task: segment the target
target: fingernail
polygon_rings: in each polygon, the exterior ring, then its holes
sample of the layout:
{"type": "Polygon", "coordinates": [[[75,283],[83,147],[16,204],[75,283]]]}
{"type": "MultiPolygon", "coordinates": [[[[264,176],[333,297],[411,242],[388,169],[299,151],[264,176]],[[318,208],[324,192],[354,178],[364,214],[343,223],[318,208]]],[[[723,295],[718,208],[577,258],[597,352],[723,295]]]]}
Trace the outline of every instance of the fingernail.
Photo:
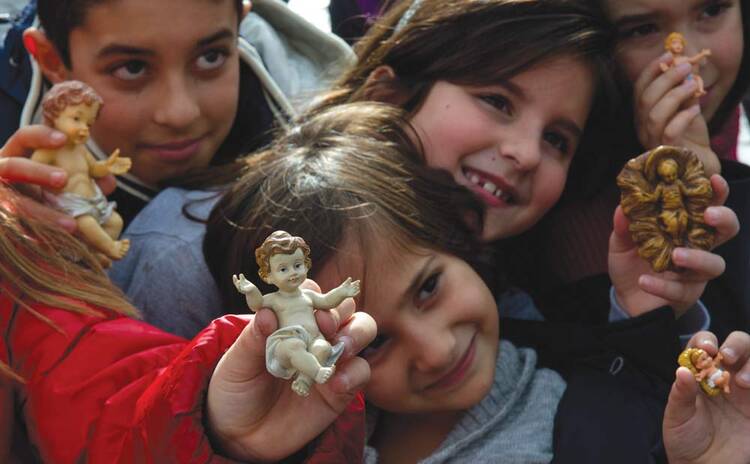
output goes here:
{"type": "Polygon", "coordinates": [[[710,339],[705,339],[700,342],[701,347],[702,346],[705,346],[716,347],[716,344],[710,339]]]}
{"type": "Polygon", "coordinates": [[[660,56],[659,61],[662,62],[666,62],[670,60],[672,58],[672,54],[670,52],[666,52],[660,56]]]}
{"type": "Polygon", "coordinates": [[[688,251],[684,249],[680,248],[675,248],[673,254],[673,259],[680,262],[684,263],[688,258],[688,251]]]}
{"type": "Polygon", "coordinates": [[[349,336],[340,336],[336,341],[336,343],[343,342],[344,344],[344,352],[342,356],[347,357],[355,354],[351,352],[354,350],[354,343],[353,339],[349,336]]]}
{"type": "Polygon", "coordinates": [[[50,135],[50,139],[55,143],[61,143],[65,141],[66,139],[66,135],[61,132],[57,131],[53,131],[50,135]]]}
{"type": "Polygon", "coordinates": [[[734,361],[736,359],[736,355],[735,351],[731,348],[722,348],[721,351],[723,355],[726,359],[730,361],[734,361]]]}
{"type": "Polygon", "coordinates": [[[719,213],[716,208],[710,207],[705,210],[704,217],[707,222],[712,225],[719,219],[719,213]]]}
{"type": "Polygon", "coordinates": [[[743,373],[738,374],[738,380],[740,380],[746,385],[750,385],[750,373],[746,372],[741,372],[743,373]]]}
{"type": "Polygon", "coordinates": [[[65,171],[55,171],[50,174],[49,180],[52,185],[56,187],[62,187],[66,181],[67,175],[65,171]]]}
{"type": "Polygon", "coordinates": [[[696,83],[694,79],[688,79],[684,81],[683,80],[682,87],[686,89],[690,89],[692,90],[696,85],[696,83]]]}

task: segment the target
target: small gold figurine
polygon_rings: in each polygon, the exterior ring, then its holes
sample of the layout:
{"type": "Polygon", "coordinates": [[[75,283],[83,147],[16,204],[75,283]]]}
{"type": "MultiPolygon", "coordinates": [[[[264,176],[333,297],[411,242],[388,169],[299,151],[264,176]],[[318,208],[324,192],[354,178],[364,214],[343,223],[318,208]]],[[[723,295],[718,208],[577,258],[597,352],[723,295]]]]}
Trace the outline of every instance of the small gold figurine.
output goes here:
{"type": "Polygon", "coordinates": [[[320,332],[314,317],[314,309],[330,310],[342,303],[344,299],[358,295],[360,283],[348,278],[338,287],[324,294],[300,287],[305,280],[311,266],[310,249],[301,237],[295,237],[284,231],[276,231],[269,236],[255,252],[259,276],[266,282],[279,288],[277,292],[262,295],[259,289],[241,274],[233,276],[233,282],[238,291],[246,296],[247,305],[253,313],[264,307],[272,309],[278,318],[279,328],[266,339],[266,368],[272,375],[286,379],[296,376],[291,389],[300,396],[308,396],[312,382],[325,383],[335,371],[335,363],[343,352],[343,341],[332,347],[320,332]]]}
{"type": "Polygon", "coordinates": [[[111,259],[117,260],[124,257],[130,246],[129,240],[117,240],[122,230],[124,220],[115,212],[116,203],[107,201],[94,179],[110,174],[121,175],[131,168],[131,159],[119,156],[119,150],[115,150],[107,161],[97,161],[84,144],[89,139],[90,128],[96,119],[103,101],[90,86],[78,81],[64,81],[53,86],[45,96],[42,103],[45,124],[58,130],[67,136],[67,143],[59,149],[38,149],[32,154],[31,160],[63,168],[68,174],[68,180],[61,192],[45,192],[45,202],[76,219],[78,232],[86,243],[92,246],[98,253],[100,260],[105,267],[111,265],[111,259]]]}
{"type": "Polygon", "coordinates": [[[691,57],[684,56],[686,41],[683,35],[678,32],[672,32],[666,38],[664,44],[665,50],[669,52],[673,55],[673,60],[671,65],[664,63],[660,63],[660,69],[665,72],[674,66],[684,63],[690,63],[692,66],[691,74],[688,75],[687,80],[695,79],[697,86],[694,96],[699,97],[706,94],[704,87],[704,83],[699,73],[700,62],[706,57],[711,55],[710,49],[704,49],[699,53],[691,57]]]}
{"type": "Polygon", "coordinates": [[[710,396],[716,396],[722,391],[727,394],[730,393],[730,382],[731,374],[720,365],[723,357],[720,351],[714,359],[705,350],[698,348],[688,348],[681,353],[678,358],[678,364],[689,369],[693,374],[705,392],[710,396]]]}
{"type": "Polygon", "coordinates": [[[633,239],[638,245],[638,252],[641,257],[649,261],[656,272],[678,269],[672,264],[671,255],[675,247],[687,247],[708,250],[713,246],[715,230],[704,222],[704,210],[709,206],[713,193],[709,179],[705,176],[702,163],[690,150],[676,147],[661,146],[629,161],[618,176],[617,183],[621,190],[621,204],[624,212],[631,222],[629,229],[633,239]]]}

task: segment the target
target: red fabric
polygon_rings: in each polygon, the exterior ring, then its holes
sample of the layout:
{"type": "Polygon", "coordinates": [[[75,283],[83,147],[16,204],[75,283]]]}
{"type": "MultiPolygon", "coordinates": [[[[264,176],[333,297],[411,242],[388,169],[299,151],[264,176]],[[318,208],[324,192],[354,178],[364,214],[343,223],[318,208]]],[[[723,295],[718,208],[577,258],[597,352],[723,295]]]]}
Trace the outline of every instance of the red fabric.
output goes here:
{"type": "MultiPolygon", "coordinates": [[[[213,322],[191,341],[165,333],[145,323],[108,312],[103,317],[92,317],[40,305],[33,306],[35,310],[52,320],[62,333],[14,304],[4,295],[0,293],[0,359],[10,366],[28,382],[18,388],[21,398],[16,397],[16,409],[21,405],[30,443],[44,462],[138,463],[229,462],[213,452],[202,426],[203,401],[208,381],[216,363],[248,323],[249,316],[226,316],[213,322]]],[[[341,417],[319,438],[308,462],[361,462],[364,439],[364,399],[359,395],[341,417]]],[[[6,417],[12,411],[0,411],[6,417]]]]}

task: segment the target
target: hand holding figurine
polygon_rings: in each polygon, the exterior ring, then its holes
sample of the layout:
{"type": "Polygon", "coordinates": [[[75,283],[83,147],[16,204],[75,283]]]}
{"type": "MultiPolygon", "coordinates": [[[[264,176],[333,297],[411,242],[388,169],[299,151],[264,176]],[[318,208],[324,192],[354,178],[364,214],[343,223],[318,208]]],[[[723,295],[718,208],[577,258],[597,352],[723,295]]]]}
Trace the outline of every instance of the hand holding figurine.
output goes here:
{"type": "MultiPolygon", "coordinates": [[[[313,387],[308,397],[304,398],[292,392],[287,383],[266,371],[266,339],[280,327],[271,310],[263,309],[250,317],[250,323],[219,362],[209,384],[206,415],[213,439],[222,454],[242,461],[259,462],[277,461],[293,453],[322,433],[342,412],[369,379],[370,371],[368,363],[355,355],[373,340],[376,334],[375,321],[366,313],[356,312],[353,300],[348,299],[330,312],[320,312],[320,328],[328,327],[324,335],[343,344],[344,348],[335,373],[327,383],[313,387]],[[331,320],[342,321],[340,325],[330,324],[331,320]]],[[[320,292],[314,282],[307,280],[302,286],[320,292]]]]}
{"type": "Polygon", "coordinates": [[[708,332],[698,332],[688,344],[688,348],[704,350],[711,357],[722,356],[721,364],[731,375],[729,392],[711,396],[704,393],[694,375],[687,367],[680,367],[677,371],[665,412],[663,424],[664,442],[670,464],[705,463],[739,464],[750,462],[750,442],[746,439],[750,432],[750,359],[750,335],[743,332],[732,332],[718,350],[716,337],[708,332]]]}

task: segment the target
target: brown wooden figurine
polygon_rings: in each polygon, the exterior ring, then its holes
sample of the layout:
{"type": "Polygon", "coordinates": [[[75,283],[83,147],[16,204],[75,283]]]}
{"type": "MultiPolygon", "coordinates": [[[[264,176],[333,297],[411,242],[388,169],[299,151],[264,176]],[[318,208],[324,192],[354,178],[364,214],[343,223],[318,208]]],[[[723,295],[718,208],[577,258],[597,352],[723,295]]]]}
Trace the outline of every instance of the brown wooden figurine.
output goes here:
{"type": "Polygon", "coordinates": [[[621,204],[624,213],[630,220],[629,228],[633,239],[638,245],[638,254],[650,262],[653,269],[658,272],[678,269],[672,264],[671,256],[675,246],[710,250],[714,241],[714,229],[704,222],[704,210],[709,206],[713,193],[709,179],[705,176],[703,166],[697,156],[687,149],[667,146],[660,146],[629,161],[616,179],[621,191],[621,204]]]}

